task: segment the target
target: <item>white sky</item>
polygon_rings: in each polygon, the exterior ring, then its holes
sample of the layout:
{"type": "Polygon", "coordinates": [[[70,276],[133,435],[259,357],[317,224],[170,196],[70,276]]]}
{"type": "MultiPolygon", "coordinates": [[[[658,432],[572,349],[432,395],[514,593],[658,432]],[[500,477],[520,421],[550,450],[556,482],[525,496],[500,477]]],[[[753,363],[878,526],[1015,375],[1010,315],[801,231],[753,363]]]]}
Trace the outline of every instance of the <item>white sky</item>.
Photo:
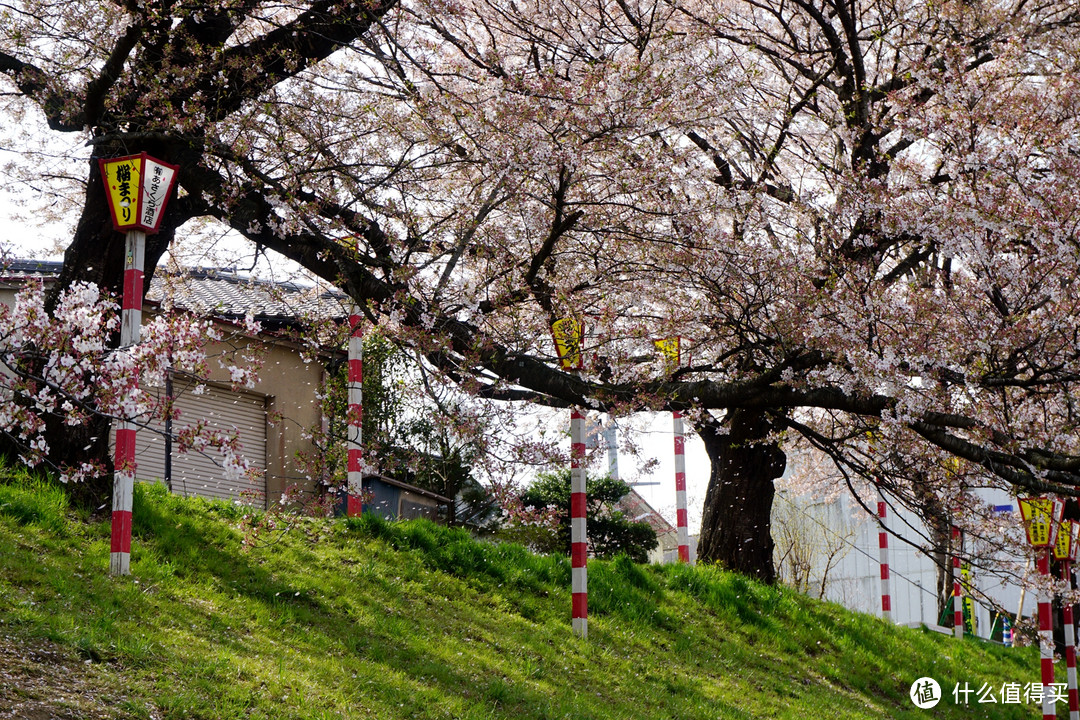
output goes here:
{"type": "MultiPolygon", "coordinates": [[[[673,427],[671,413],[666,412],[654,413],[638,413],[629,424],[644,456],[639,460],[656,459],[656,464],[645,473],[638,471],[639,459],[620,455],[619,468],[621,479],[632,484],[636,482],[657,482],[657,485],[635,485],[634,489],[656,510],[674,526],[676,522],[673,427]]],[[[710,465],[703,443],[698,436],[687,428],[684,448],[687,479],[688,525],[691,536],[700,531],[702,508],[709,479],[710,465]]],[[[600,457],[598,470],[607,470],[607,457],[600,457]]]]}

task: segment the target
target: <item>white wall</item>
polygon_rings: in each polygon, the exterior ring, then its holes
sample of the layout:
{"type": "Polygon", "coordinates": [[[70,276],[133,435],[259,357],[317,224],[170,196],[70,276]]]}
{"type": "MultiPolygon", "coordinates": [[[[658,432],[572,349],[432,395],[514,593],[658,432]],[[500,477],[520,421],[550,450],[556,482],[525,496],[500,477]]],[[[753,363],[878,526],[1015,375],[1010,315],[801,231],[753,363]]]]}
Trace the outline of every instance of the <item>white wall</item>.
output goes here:
{"type": "MultiPolygon", "coordinates": [[[[846,492],[829,503],[818,502],[809,497],[791,498],[804,522],[828,526],[847,550],[827,576],[825,597],[851,609],[881,615],[881,587],[879,553],[879,527],[876,516],[876,500],[868,505],[875,515],[870,517],[846,492]]],[[[936,593],[937,566],[921,549],[927,545],[925,528],[915,515],[889,504],[885,525],[891,533],[888,539],[889,553],[891,607],[893,621],[900,624],[917,623],[933,625],[938,623],[936,593]]],[[[1010,612],[1016,612],[1021,590],[1015,585],[1006,583],[989,573],[973,568],[973,581],[978,590],[1010,612]]],[[[986,603],[976,602],[977,635],[989,636],[991,615],[986,603]]],[[[1016,504],[1006,494],[983,491],[979,496],[994,505],[1016,504]]],[[[984,558],[987,565],[993,566],[992,559],[984,558]]],[[[1029,606],[1024,614],[1033,612],[1029,606]]]]}

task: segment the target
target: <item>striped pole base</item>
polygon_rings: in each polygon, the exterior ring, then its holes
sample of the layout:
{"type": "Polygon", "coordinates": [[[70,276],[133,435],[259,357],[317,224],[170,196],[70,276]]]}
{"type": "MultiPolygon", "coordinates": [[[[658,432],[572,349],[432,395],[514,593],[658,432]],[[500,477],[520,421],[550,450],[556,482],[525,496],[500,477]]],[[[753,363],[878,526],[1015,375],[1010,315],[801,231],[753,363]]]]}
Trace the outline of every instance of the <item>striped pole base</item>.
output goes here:
{"type": "Polygon", "coordinates": [[[887,622],[892,620],[891,607],[890,578],[888,552],[888,534],[885,528],[886,512],[886,504],[883,500],[878,502],[879,534],[879,554],[881,589],[881,602],[882,616],[887,622]]]}
{"type": "Polygon", "coordinates": [[[350,335],[348,344],[347,415],[347,487],[342,510],[347,517],[354,517],[362,514],[363,466],[362,431],[362,360],[363,350],[362,345],[363,333],[359,311],[354,307],[349,317],[350,335]]]}
{"type": "Polygon", "coordinates": [[[572,612],[572,627],[575,634],[582,638],[587,638],[588,630],[587,576],[586,481],[584,465],[585,449],[584,414],[575,409],[571,415],[571,505],[570,510],[571,524],[572,612]]]}
{"type": "MultiPolygon", "coordinates": [[[[114,476],[111,534],[110,571],[111,575],[128,575],[130,571],[130,560],[132,525],[132,500],[134,477],[130,473],[116,472],[114,476]]],[[[121,432],[129,432],[133,435],[134,431],[118,430],[118,438],[121,432]]],[[[116,444],[120,445],[119,438],[116,444]]]]}
{"type": "Polygon", "coordinates": [[[962,536],[959,527],[952,525],[953,554],[952,558],[953,580],[954,633],[955,637],[959,639],[964,637],[963,606],[963,591],[961,579],[961,560],[960,555],[962,536]]]}
{"type": "MultiPolygon", "coordinates": [[[[1062,606],[1063,623],[1067,677],[1067,692],[1070,720],[1080,720],[1080,695],[1078,691],[1076,661],[1076,649],[1073,604],[1065,600],[1062,606]]],[[[1069,560],[1062,560],[1062,575],[1068,587],[1071,587],[1071,569],[1069,560]]]]}
{"type": "Polygon", "coordinates": [[[690,563],[689,546],[687,501],[686,484],[685,445],[685,431],[683,418],[680,412],[672,412],[673,422],[674,449],[677,525],[678,558],[681,563],[690,563]]]}
{"type": "MultiPolygon", "coordinates": [[[[126,575],[130,573],[131,529],[132,525],[132,500],[136,463],[135,458],[136,424],[122,420],[117,426],[114,456],[114,473],[112,513],[110,573],[114,575],[126,575]]],[[[139,343],[141,331],[141,314],[144,280],[145,233],[138,230],[131,230],[126,233],[122,304],[121,309],[121,347],[127,347],[139,343]]]]}
{"type": "MultiPolygon", "coordinates": [[[[1041,663],[1041,677],[1044,690],[1042,697],[1042,710],[1044,720],[1056,720],[1055,697],[1049,690],[1054,683],[1054,645],[1052,623],[1051,599],[1045,594],[1045,590],[1041,590],[1038,602],[1038,613],[1041,663]]],[[[1045,578],[1049,578],[1049,550],[1041,547],[1038,551],[1037,564],[1039,573],[1045,578]]]]}

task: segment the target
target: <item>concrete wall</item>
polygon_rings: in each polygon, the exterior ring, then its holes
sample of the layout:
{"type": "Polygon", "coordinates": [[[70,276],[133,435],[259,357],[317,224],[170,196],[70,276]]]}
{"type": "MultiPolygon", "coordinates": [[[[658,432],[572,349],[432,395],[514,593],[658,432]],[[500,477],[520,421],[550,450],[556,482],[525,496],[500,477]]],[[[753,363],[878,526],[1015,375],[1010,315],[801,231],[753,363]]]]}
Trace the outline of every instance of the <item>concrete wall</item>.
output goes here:
{"type": "MultiPolygon", "coordinates": [[[[876,516],[871,517],[846,492],[830,502],[818,502],[809,497],[791,498],[804,522],[810,527],[829,528],[834,545],[842,549],[842,554],[826,578],[824,597],[851,609],[877,615],[881,615],[881,584],[879,554],[879,526],[876,516]]],[[[922,550],[926,543],[926,531],[920,519],[912,513],[890,506],[887,512],[886,524],[890,531],[900,535],[888,537],[889,553],[891,608],[893,621],[899,624],[919,623],[935,626],[939,621],[936,596],[937,566],[922,550]]],[[[1016,612],[1021,592],[1017,586],[1005,583],[990,573],[974,568],[973,581],[981,592],[1009,612],[1016,612]]],[[[992,612],[987,603],[976,602],[977,634],[988,638],[992,623],[992,612]]],[[[994,505],[1007,505],[1011,501],[1005,494],[986,491],[984,499],[994,505]]],[[[981,564],[992,568],[994,558],[980,558],[981,564]]],[[[1033,602],[1029,599],[1024,615],[1033,613],[1033,602]]],[[[820,560],[816,580],[820,581],[820,560]]],[[[876,511],[876,498],[871,509],[876,511]]]]}

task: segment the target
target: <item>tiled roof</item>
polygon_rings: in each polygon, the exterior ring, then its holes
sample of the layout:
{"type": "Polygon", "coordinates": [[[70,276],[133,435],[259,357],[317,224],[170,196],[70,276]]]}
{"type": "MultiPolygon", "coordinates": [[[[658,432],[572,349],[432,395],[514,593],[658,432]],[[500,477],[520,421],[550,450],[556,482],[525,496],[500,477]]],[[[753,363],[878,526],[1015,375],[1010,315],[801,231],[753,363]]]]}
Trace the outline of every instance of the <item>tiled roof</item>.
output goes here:
{"type": "Polygon", "coordinates": [[[16,277],[26,276],[43,277],[51,277],[59,274],[63,264],[59,261],[27,260],[16,259],[4,262],[0,268],[0,275],[16,277]]]}
{"type": "MultiPolygon", "coordinates": [[[[169,275],[162,267],[155,273],[146,299],[153,304],[187,310],[201,314],[227,318],[241,318],[249,314],[261,322],[282,325],[294,324],[309,318],[343,318],[347,316],[348,297],[333,287],[284,282],[276,282],[244,276],[230,268],[196,268],[169,275]]],[[[11,281],[34,277],[47,281],[60,273],[63,263],[58,261],[12,260],[0,267],[0,276],[11,281]]]]}
{"type": "Polygon", "coordinates": [[[676,528],[649,505],[642,496],[630,488],[630,492],[616,503],[616,508],[622,511],[631,521],[646,521],[659,536],[666,533],[674,533],[676,528]]]}
{"type": "Polygon", "coordinates": [[[289,282],[273,282],[242,276],[231,270],[213,269],[194,269],[175,275],[155,274],[147,296],[148,300],[166,307],[170,306],[221,317],[242,317],[249,314],[262,321],[271,320],[293,322],[307,318],[338,318],[347,316],[348,299],[344,293],[326,286],[312,286],[289,282]]]}

